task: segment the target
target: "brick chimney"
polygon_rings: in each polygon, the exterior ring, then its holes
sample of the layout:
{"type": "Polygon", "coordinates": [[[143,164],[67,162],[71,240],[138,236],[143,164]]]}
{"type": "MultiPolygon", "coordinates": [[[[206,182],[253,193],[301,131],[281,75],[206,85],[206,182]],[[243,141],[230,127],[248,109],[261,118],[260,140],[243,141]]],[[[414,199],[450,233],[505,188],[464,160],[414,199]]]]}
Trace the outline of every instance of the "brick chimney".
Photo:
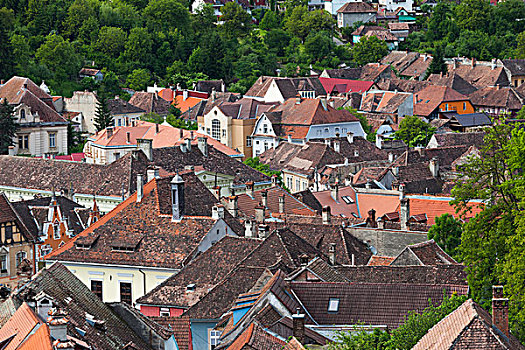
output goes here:
{"type": "Polygon", "coordinates": [[[279,213],[285,213],[285,195],[283,194],[279,196],[279,213]]]}
{"type": "Polygon", "coordinates": [[[260,239],[264,239],[268,237],[269,233],[269,226],[265,224],[260,224],[258,227],[258,236],[260,239]]]}
{"type": "Polygon", "coordinates": [[[256,233],[255,230],[256,230],[255,226],[255,222],[251,220],[246,220],[244,224],[245,224],[245,237],[252,238],[254,238],[256,233]]]}
{"type": "Polygon", "coordinates": [[[435,157],[434,157],[430,160],[429,165],[429,169],[433,177],[437,178],[439,175],[439,163],[437,158],[435,157]]]}
{"type": "Polygon", "coordinates": [[[268,208],[268,193],[266,189],[265,189],[261,191],[261,203],[263,207],[268,208]]]}
{"type": "Polygon", "coordinates": [[[49,327],[50,337],[54,340],[53,344],[54,348],[67,350],[74,349],[74,345],[68,338],[67,332],[67,328],[69,321],[67,313],[64,310],[56,308],[51,308],[48,313],[47,323],[49,327]]]}
{"type": "Polygon", "coordinates": [[[212,219],[216,220],[220,219],[224,219],[224,206],[221,204],[216,204],[216,205],[212,207],[212,219]]]}
{"type": "Polygon", "coordinates": [[[508,298],[504,298],[503,290],[503,286],[493,286],[492,311],[492,321],[493,325],[497,327],[501,331],[508,337],[510,335],[509,331],[508,308],[509,303],[508,298]]]}
{"type": "Polygon", "coordinates": [[[144,191],[143,189],[144,185],[143,180],[143,175],[141,174],[137,174],[137,196],[136,200],[139,204],[142,200],[144,195],[144,191]]]}
{"type": "Polygon", "coordinates": [[[253,181],[250,181],[245,184],[246,188],[246,194],[251,197],[253,197],[254,191],[254,185],[253,181]]]}
{"type": "Polygon", "coordinates": [[[214,186],[212,190],[213,190],[212,192],[214,196],[218,199],[220,199],[221,193],[221,186],[214,186]]]}
{"type": "Polygon", "coordinates": [[[302,344],[304,344],[305,340],[305,314],[301,314],[299,307],[296,314],[292,315],[293,323],[293,336],[302,344]]]}
{"type": "Polygon", "coordinates": [[[180,175],[176,174],[173,178],[171,182],[171,192],[172,214],[172,221],[179,221],[183,218],[184,214],[184,181],[180,175]]]}
{"type": "Polygon", "coordinates": [[[265,219],[265,208],[260,202],[255,208],[255,219],[257,223],[263,223],[265,219]]]}
{"type": "Polygon", "coordinates": [[[114,127],[107,127],[106,130],[107,139],[110,139],[113,135],[114,127]]]}
{"type": "Polygon", "coordinates": [[[238,200],[237,196],[233,195],[227,198],[228,202],[228,210],[230,214],[234,217],[237,217],[238,215],[238,200]]]}
{"type": "Polygon", "coordinates": [[[8,155],[10,156],[14,156],[15,154],[15,147],[13,146],[9,146],[8,149],[8,155]]]}
{"type": "Polygon", "coordinates": [[[400,184],[399,188],[400,194],[400,212],[399,216],[401,228],[401,230],[407,230],[408,228],[408,221],[410,217],[409,200],[405,197],[404,190],[404,184],[400,184]]]}
{"type": "Polygon", "coordinates": [[[322,209],[322,220],[323,224],[328,225],[331,223],[331,210],[330,206],[324,206],[322,209]]]}
{"type": "Polygon", "coordinates": [[[137,148],[143,152],[146,156],[149,161],[152,161],[153,157],[153,149],[152,144],[153,140],[149,139],[137,139],[137,148]]]}
{"type": "Polygon", "coordinates": [[[333,200],[337,203],[339,202],[339,186],[338,182],[335,182],[331,187],[331,196],[333,200]]]}
{"type": "Polygon", "coordinates": [[[159,167],[155,166],[151,166],[147,168],[147,182],[149,182],[154,179],[159,178],[159,167]]]}
{"type": "Polygon", "coordinates": [[[198,147],[202,154],[206,157],[208,156],[208,149],[207,138],[205,137],[198,137],[198,147]]]}

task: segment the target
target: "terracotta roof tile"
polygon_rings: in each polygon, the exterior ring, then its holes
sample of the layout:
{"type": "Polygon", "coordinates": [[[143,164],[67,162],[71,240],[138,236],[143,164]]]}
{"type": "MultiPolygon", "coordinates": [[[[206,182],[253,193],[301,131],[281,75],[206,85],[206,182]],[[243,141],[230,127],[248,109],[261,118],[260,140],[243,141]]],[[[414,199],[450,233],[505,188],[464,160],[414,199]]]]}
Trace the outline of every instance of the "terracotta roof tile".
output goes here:
{"type": "Polygon", "coordinates": [[[370,259],[367,265],[370,266],[387,266],[395,259],[394,257],[390,257],[373,255],[370,259]]]}
{"type": "Polygon", "coordinates": [[[440,75],[438,74],[431,74],[427,80],[433,85],[447,86],[457,91],[462,94],[467,96],[476,91],[476,87],[475,87],[466,81],[458,74],[453,73],[451,74],[440,75]]]}
{"type": "Polygon", "coordinates": [[[484,88],[488,86],[508,86],[510,83],[504,68],[495,66],[494,68],[489,64],[484,64],[478,63],[473,65],[469,64],[457,63],[455,69],[453,64],[447,64],[448,68],[449,74],[455,73],[461,76],[466,81],[477,88],[484,88]]]}
{"type": "Polygon", "coordinates": [[[375,13],[378,11],[375,9],[369,4],[365,2],[349,2],[345,4],[336,12],[341,13],[375,13]]]}
{"type": "Polygon", "coordinates": [[[428,116],[438,108],[439,108],[440,104],[445,102],[464,101],[469,101],[468,97],[446,86],[435,86],[431,85],[414,95],[414,114],[420,116],[428,116]]]}
{"type": "Polygon", "coordinates": [[[129,104],[130,104],[143,110],[147,113],[155,113],[161,116],[165,116],[169,113],[169,109],[170,103],[162,98],[160,98],[158,94],[154,93],[144,92],[137,92],[129,99],[129,104]]]}
{"type": "Polygon", "coordinates": [[[512,87],[486,87],[473,92],[468,96],[474,106],[478,109],[489,108],[505,109],[509,111],[519,111],[522,107],[524,103],[524,98],[512,87]]]}
{"type": "Polygon", "coordinates": [[[32,332],[36,331],[43,323],[29,306],[24,302],[0,330],[0,342],[10,337],[14,336],[14,337],[5,348],[5,350],[13,350],[18,348],[26,339],[26,337],[30,336],[32,332]]]}

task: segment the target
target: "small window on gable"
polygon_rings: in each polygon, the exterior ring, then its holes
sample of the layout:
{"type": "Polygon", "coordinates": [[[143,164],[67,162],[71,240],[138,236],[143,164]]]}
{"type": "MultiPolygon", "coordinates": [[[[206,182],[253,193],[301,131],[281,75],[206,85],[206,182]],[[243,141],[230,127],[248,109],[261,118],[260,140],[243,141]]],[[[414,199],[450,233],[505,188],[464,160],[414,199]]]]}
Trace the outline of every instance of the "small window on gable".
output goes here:
{"type": "Polygon", "coordinates": [[[165,317],[170,316],[170,312],[169,308],[160,308],[160,314],[158,315],[165,317]]]}
{"type": "Polygon", "coordinates": [[[23,109],[21,109],[20,112],[20,119],[25,119],[26,117],[26,111],[23,109]]]}
{"type": "Polygon", "coordinates": [[[340,299],[338,298],[331,298],[329,299],[328,312],[338,312],[339,307],[339,303],[340,299]]]}

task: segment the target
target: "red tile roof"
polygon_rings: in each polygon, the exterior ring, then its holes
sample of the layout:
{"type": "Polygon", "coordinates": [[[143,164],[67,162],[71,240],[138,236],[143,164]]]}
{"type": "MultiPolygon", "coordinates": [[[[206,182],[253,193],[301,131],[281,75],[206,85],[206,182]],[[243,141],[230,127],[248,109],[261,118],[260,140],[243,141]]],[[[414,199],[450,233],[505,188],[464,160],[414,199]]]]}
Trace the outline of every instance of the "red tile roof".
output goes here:
{"type": "Polygon", "coordinates": [[[255,323],[251,323],[249,327],[226,349],[229,350],[243,350],[247,349],[256,350],[281,350],[286,343],[284,340],[278,338],[264,330],[261,326],[255,323]]]}
{"type": "Polygon", "coordinates": [[[370,259],[367,265],[370,266],[387,266],[395,259],[394,257],[390,257],[373,255],[370,259]]]}
{"type": "Polygon", "coordinates": [[[322,206],[330,206],[332,215],[338,215],[346,217],[353,217],[353,214],[359,215],[357,206],[356,201],[356,195],[354,189],[350,186],[346,187],[342,187],[338,189],[338,200],[336,201],[332,196],[332,191],[330,190],[316,192],[312,193],[322,206]],[[350,203],[346,202],[351,199],[350,203]],[[342,197],[346,197],[345,199],[342,197]]]}
{"type": "Polygon", "coordinates": [[[374,82],[372,81],[366,81],[354,80],[331,78],[326,78],[320,77],[319,79],[321,83],[327,92],[328,93],[337,93],[358,92],[362,93],[369,90],[373,86],[374,82]]]}
{"type": "Polygon", "coordinates": [[[53,347],[51,343],[50,333],[49,328],[46,324],[42,324],[33,334],[29,336],[26,341],[22,343],[18,350],[53,350],[53,347]]]}
{"type": "Polygon", "coordinates": [[[415,94],[414,95],[414,114],[420,116],[428,116],[438,108],[439,108],[440,104],[446,102],[465,101],[469,101],[468,97],[446,86],[441,86],[431,85],[415,94]]]}
{"type": "MultiPolygon", "coordinates": [[[[3,341],[14,335],[14,337],[4,349],[7,350],[12,350],[19,349],[20,345],[30,336],[32,332],[38,330],[38,327],[42,327],[43,323],[29,306],[24,302],[13,315],[4,325],[0,330],[0,341],[3,341]]],[[[37,337],[40,338],[41,334],[37,337]]]]}

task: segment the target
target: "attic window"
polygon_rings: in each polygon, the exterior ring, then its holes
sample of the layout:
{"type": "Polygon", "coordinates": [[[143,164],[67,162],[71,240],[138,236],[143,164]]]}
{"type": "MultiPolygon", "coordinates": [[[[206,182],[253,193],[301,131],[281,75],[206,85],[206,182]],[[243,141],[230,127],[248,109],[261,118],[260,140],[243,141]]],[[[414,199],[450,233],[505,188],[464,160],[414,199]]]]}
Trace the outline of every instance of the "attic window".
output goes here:
{"type": "Polygon", "coordinates": [[[338,298],[331,298],[329,299],[328,312],[338,312],[339,307],[339,303],[340,299],[338,298]]]}
{"type": "Polygon", "coordinates": [[[169,316],[170,316],[170,312],[169,308],[160,308],[160,313],[159,315],[164,317],[169,316]]]}
{"type": "Polygon", "coordinates": [[[196,287],[196,285],[194,284],[188,284],[187,287],[186,286],[188,292],[192,292],[195,291],[196,287]]]}
{"type": "Polygon", "coordinates": [[[354,200],[349,196],[343,196],[341,197],[346,204],[353,204],[354,202],[354,200]]]}
{"type": "Polygon", "coordinates": [[[130,246],[111,246],[112,250],[112,251],[125,252],[134,252],[135,250],[135,248],[130,246]]]}

